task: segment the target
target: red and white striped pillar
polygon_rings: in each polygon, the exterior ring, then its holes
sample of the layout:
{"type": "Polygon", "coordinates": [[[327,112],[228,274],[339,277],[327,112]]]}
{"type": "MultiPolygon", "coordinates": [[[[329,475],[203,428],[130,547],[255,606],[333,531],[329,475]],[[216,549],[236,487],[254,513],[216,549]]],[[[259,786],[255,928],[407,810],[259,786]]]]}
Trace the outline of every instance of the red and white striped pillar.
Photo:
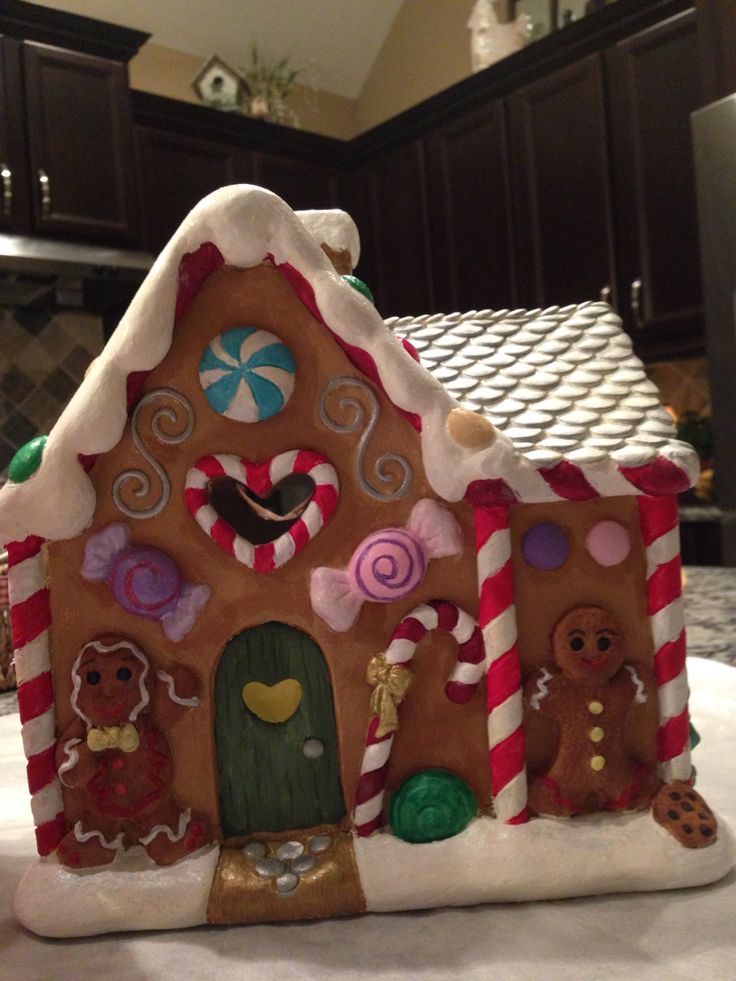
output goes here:
{"type": "Polygon", "coordinates": [[[479,621],[486,649],[488,726],[491,780],[496,817],[509,824],[520,824],[528,820],[522,689],[517,633],[513,572],[511,555],[510,510],[508,506],[476,506],[475,517],[478,577],[480,592],[479,621]]]}
{"type": "Polygon", "coordinates": [[[642,495],[637,497],[641,532],[646,552],[647,574],[647,610],[650,620],[654,646],[654,669],[658,687],[659,714],[658,753],[662,778],[667,782],[678,780],[688,781],[691,776],[688,700],[689,694],[686,669],[686,638],[683,612],[679,524],[676,495],[656,497],[642,495]]]}
{"type": "Polygon", "coordinates": [[[61,786],[56,773],[55,758],[56,731],[49,645],[49,629],[51,621],[50,596],[46,580],[41,538],[30,536],[23,541],[10,543],[8,549],[10,609],[23,744],[27,763],[27,776],[39,855],[46,856],[55,850],[66,830],[61,786]]]}

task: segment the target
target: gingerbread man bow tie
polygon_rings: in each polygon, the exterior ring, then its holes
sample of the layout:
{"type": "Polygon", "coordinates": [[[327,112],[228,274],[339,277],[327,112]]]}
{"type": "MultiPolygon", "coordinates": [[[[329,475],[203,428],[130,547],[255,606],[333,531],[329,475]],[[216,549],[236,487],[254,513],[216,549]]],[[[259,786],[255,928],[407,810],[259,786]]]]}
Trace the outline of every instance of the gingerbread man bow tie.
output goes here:
{"type": "Polygon", "coordinates": [[[114,726],[91,729],[87,736],[87,745],[94,753],[109,749],[119,749],[127,753],[135,751],[140,746],[140,739],[136,726],[129,722],[121,726],[114,726]]]}

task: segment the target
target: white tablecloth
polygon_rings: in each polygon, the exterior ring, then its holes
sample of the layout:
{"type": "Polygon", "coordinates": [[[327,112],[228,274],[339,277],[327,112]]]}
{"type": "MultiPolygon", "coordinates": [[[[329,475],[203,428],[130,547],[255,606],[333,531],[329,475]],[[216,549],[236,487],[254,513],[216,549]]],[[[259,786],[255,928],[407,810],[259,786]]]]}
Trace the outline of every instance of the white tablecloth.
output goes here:
{"type": "MultiPolygon", "coordinates": [[[[736,875],[733,871],[716,885],[683,891],[611,896],[573,900],[367,916],[302,924],[192,929],[178,932],[113,935],[81,940],[44,940],[27,933],[13,918],[11,904],[16,884],[35,852],[17,715],[0,717],[0,979],[11,981],[172,979],[287,981],[455,979],[459,981],[547,981],[557,978],[603,981],[618,979],[669,981],[736,978],[736,875]]],[[[691,714],[703,740],[694,755],[699,788],[713,808],[736,829],[736,753],[733,746],[736,721],[736,669],[700,659],[688,661],[692,691],[691,714]]]]}

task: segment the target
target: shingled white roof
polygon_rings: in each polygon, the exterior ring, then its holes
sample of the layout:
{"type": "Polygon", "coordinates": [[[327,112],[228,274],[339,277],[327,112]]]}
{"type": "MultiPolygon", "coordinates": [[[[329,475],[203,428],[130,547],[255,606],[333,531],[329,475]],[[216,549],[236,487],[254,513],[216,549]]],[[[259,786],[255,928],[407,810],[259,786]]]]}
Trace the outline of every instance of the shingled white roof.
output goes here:
{"type": "Polygon", "coordinates": [[[529,311],[473,311],[462,314],[393,318],[385,321],[397,334],[408,338],[420,355],[421,362],[463,407],[483,413],[512,442],[514,449],[536,467],[551,467],[564,459],[582,466],[601,463],[607,459],[629,468],[647,464],[664,452],[687,453],[691,448],[677,439],[672,419],[662,406],[657,388],[647,377],[618,316],[604,303],[585,303],[580,305],[529,311]]]}

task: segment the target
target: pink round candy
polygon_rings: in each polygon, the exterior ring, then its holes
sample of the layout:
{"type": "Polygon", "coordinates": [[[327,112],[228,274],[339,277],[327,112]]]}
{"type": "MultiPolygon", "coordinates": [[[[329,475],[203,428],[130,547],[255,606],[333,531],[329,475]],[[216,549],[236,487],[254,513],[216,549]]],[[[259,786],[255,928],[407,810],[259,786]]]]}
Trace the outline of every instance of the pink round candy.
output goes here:
{"type": "Polygon", "coordinates": [[[590,530],[586,538],[586,548],[595,561],[602,566],[607,567],[618,565],[628,557],[631,549],[631,539],[628,529],[619,522],[611,520],[597,522],[590,530]]]}
{"type": "Polygon", "coordinates": [[[369,535],[361,544],[351,558],[347,574],[353,588],[368,600],[386,603],[409,595],[418,587],[426,574],[427,562],[424,546],[417,537],[405,529],[391,528],[369,535]]]}
{"type": "Polygon", "coordinates": [[[113,561],[108,580],[116,600],[129,612],[147,618],[158,619],[175,609],[180,596],[183,584],[179,570],[174,560],[160,550],[150,546],[141,545],[123,549],[113,561]]]}

